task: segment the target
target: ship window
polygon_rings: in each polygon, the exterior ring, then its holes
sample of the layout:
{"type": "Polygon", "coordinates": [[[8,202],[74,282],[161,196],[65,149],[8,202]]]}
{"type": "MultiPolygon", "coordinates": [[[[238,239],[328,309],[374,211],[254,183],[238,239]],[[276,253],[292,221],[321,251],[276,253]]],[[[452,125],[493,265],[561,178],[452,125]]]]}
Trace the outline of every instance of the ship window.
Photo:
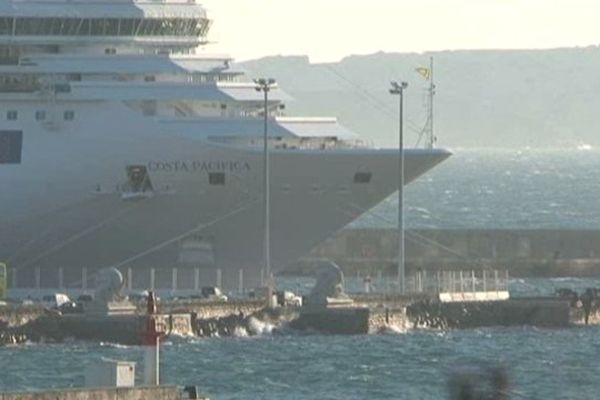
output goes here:
{"type": "Polygon", "coordinates": [[[72,121],[75,119],[75,115],[74,111],[70,110],[66,110],[68,111],[64,111],[64,120],[67,121],[72,121]]]}
{"type": "Polygon", "coordinates": [[[105,20],[105,35],[112,36],[117,36],[119,33],[119,19],[114,18],[110,18],[105,20]]]}
{"type": "Polygon", "coordinates": [[[0,18],[0,35],[10,35],[12,32],[12,20],[13,19],[4,17],[5,18],[0,18]]]}
{"type": "Polygon", "coordinates": [[[37,110],[35,114],[35,119],[38,121],[42,121],[46,120],[46,111],[42,110],[37,110]]]}
{"type": "Polygon", "coordinates": [[[7,112],[7,120],[12,121],[14,121],[18,119],[18,112],[14,110],[11,110],[7,112]]]}
{"type": "Polygon", "coordinates": [[[225,185],[225,173],[221,172],[211,172],[213,173],[209,173],[209,184],[212,185],[225,185]]]}
{"type": "Polygon", "coordinates": [[[21,164],[22,142],[22,131],[0,131],[0,164],[21,164]]]}
{"type": "Polygon", "coordinates": [[[138,25],[139,25],[140,20],[130,19],[123,19],[121,20],[120,31],[120,35],[130,36],[134,35],[138,25]]]}
{"type": "Polygon", "coordinates": [[[153,19],[145,19],[147,20],[143,20],[141,25],[139,29],[138,35],[143,36],[148,36],[152,35],[155,30],[156,32],[157,24],[158,26],[158,21],[153,19]]]}
{"type": "Polygon", "coordinates": [[[368,172],[356,172],[354,176],[354,183],[357,184],[363,184],[370,183],[372,177],[372,173],[368,172]]]}
{"type": "Polygon", "coordinates": [[[29,18],[18,18],[17,17],[15,30],[17,35],[23,35],[34,34],[35,30],[36,30],[36,26],[34,23],[33,19],[29,18]]]}
{"type": "Polygon", "coordinates": [[[78,32],[78,30],[81,22],[82,21],[77,19],[71,18],[69,18],[64,20],[64,29],[63,34],[72,36],[80,34],[78,32]]]}
{"type": "Polygon", "coordinates": [[[92,19],[91,22],[91,29],[90,31],[92,36],[99,36],[103,35],[104,29],[104,19],[92,19]]]}
{"type": "MultiPolygon", "coordinates": [[[[159,18],[147,18],[143,19],[127,18],[122,19],[114,18],[50,18],[28,17],[19,17],[15,19],[15,35],[54,35],[81,36],[85,35],[98,36],[193,36],[201,36],[205,35],[209,25],[205,19],[159,18]]],[[[13,18],[7,17],[0,17],[0,35],[12,35],[13,18]]]]}
{"type": "Polygon", "coordinates": [[[81,25],[79,29],[79,35],[89,35],[91,32],[91,20],[87,19],[85,19],[81,21],[81,25]]]}
{"type": "Polygon", "coordinates": [[[78,73],[69,73],[71,74],[67,74],[67,77],[68,81],[75,81],[80,82],[82,79],[82,74],[78,73]]]}

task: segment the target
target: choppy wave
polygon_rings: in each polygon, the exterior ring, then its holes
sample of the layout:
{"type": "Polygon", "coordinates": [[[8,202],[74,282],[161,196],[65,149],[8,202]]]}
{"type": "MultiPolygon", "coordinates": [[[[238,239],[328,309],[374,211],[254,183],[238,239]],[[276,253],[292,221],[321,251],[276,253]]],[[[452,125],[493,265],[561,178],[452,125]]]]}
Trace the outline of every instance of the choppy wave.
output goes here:
{"type": "Polygon", "coordinates": [[[259,319],[254,317],[250,317],[248,321],[248,329],[252,335],[267,335],[272,334],[276,327],[273,323],[259,320],[259,319]]]}
{"type": "Polygon", "coordinates": [[[372,333],[378,334],[391,335],[395,335],[406,334],[409,330],[410,328],[404,326],[392,325],[387,325],[385,326],[380,328],[375,332],[372,333]]]}
{"type": "MultiPolygon", "coordinates": [[[[598,229],[600,221],[600,154],[597,149],[587,147],[583,150],[506,150],[500,151],[478,150],[456,150],[452,157],[406,187],[405,202],[407,207],[406,226],[410,228],[459,228],[555,229],[559,228],[580,229],[598,229]]],[[[397,223],[397,195],[392,195],[369,213],[353,223],[351,227],[395,227],[397,223]]]]}
{"type": "MultiPolygon", "coordinates": [[[[554,399],[558,398],[587,399],[597,398],[600,387],[595,349],[600,346],[600,327],[584,327],[575,329],[553,330],[522,328],[484,329],[441,332],[413,331],[406,334],[393,334],[358,336],[312,336],[300,335],[259,337],[255,340],[239,340],[187,339],[162,349],[161,377],[164,383],[180,385],[196,385],[212,398],[227,400],[245,398],[252,399],[275,398],[283,400],[325,398],[377,399],[400,398],[415,398],[429,400],[447,398],[447,377],[458,366],[477,362],[507,366],[513,393],[519,392],[523,398],[554,399]]],[[[136,361],[138,380],[143,372],[143,352],[139,347],[121,348],[79,343],[56,345],[38,345],[34,348],[0,348],[0,364],[3,368],[0,385],[5,390],[40,389],[54,387],[82,386],[84,382],[83,371],[86,365],[100,357],[136,361]]]]}

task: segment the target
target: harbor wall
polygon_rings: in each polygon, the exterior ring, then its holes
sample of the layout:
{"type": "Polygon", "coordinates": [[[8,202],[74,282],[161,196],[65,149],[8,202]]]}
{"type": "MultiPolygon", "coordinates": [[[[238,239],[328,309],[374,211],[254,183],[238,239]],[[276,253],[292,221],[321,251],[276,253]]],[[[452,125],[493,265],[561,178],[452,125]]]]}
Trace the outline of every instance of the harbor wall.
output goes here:
{"type": "MultiPolygon", "coordinates": [[[[510,271],[511,276],[528,277],[577,276],[600,276],[600,231],[590,230],[564,230],[560,229],[522,230],[500,229],[423,229],[406,231],[405,248],[406,267],[409,272],[420,270],[464,270],[485,268],[510,271]]],[[[286,272],[303,274],[311,271],[316,263],[323,259],[333,260],[347,273],[395,273],[398,248],[398,235],[395,229],[346,229],[321,244],[308,255],[290,267],[286,272]]]]}
{"type": "Polygon", "coordinates": [[[194,313],[198,319],[215,319],[227,317],[233,315],[251,315],[263,309],[265,304],[264,301],[254,300],[233,300],[225,302],[200,301],[184,300],[174,300],[176,301],[160,302],[158,308],[159,312],[163,314],[194,313]]]}
{"type": "Polygon", "coordinates": [[[18,304],[8,304],[8,305],[0,307],[0,326],[4,325],[8,327],[11,327],[24,325],[31,321],[35,320],[44,314],[44,308],[40,305],[36,305],[26,306],[18,304]]]}
{"type": "MultiPolygon", "coordinates": [[[[195,313],[197,318],[202,319],[222,318],[227,316],[240,314],[249,315],[256,313],[264,308],[264,302],[256,300],[234,300],[226,302],[202,301],[161,301],[158,305],[158,311],[166,327],[168,325],[178,324],[177,318],[184,314],[195,313]],[[176,319],[173,321],[168,321],[169,315],[176,319]]],[[[41,316],[49,313],[40,304],[35,305],[9,304],[10,305],[0,307],[0,321],[9,326],[20,326],[37,319],[41,316]]],[[[141,315],[145,314],[145,304],[140,303],[137,310],[137,314],[141,315]]]]}
{"type": "Polygon", "coordinates": [[[155,387],[112,388],[92,388],[62,389],[50,389],[42,391],[30,392],[0,393],[0,400],[104,400],[180,400],[178,387],[172,386],[157,386],[155,387]]]}
{"type": "Polygon", "coordinates": [[[412,303],[407,309],[407,316],[415,328],[419,327],[440,329],[457,328],[470,328],[504,326],[532,326],[552,328],[565,328],[576,322],[572,320],[571,309],[568,300],[556,298],[521,298],[502,301],[466,302],[454,302],[446,303],[426,301],[412,303]]]}

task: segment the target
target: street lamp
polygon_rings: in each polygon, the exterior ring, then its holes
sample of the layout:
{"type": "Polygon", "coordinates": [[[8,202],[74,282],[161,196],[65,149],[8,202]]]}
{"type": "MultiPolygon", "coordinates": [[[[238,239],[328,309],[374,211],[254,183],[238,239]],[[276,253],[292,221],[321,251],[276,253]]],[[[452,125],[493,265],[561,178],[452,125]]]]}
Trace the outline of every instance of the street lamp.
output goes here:
{"type": "Polygon", "coordinates": [[[264,93],[264,135],[263,139],[264,151],[264,224],[264,257],[265,271],[267,282],[267,304],[270,306],[272,302],[272,287],[270,257],[270,167],[268,145],[268,95],[270,91],[275,85],[276,81],[271,78],[254,79],[256,91],[264,93]]]}
{"type": "Polygon", "coordinates": [[[403,92],[408,86],[408,82],[400,82],[392,81],[391,84],[390,94],[399,96],[399,170],[398,193],[398,225],[399,237],[397,282],[399,288],[400,294],[405,294],[405,262],[404,229],[403,210],[404,212],[404,195],[403,191],[404,181],[404,157],[403,134],[403,92]]]}

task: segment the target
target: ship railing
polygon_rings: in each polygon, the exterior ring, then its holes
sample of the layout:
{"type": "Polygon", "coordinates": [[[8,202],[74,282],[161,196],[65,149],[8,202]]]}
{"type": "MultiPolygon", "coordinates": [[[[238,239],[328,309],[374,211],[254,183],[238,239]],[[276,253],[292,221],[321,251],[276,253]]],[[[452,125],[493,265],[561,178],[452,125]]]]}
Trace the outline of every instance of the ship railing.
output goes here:
{"type": "MultiPolygon", "coordinates": [[[[445,270],[433,271],[420,270],[406,276],[405,289],[406,294],[446,295],[457,298],[476,298],[477,294],[490,293],[507,293],[509,289],[509,283],[510,279],[508,271],[492,270],[445,270]]],[[[393,280],[385,279],[381,276],[374,278],[366,276],[362,278],[358,278],[364,292],[371,293],[396,294],[400,291],[398,284],[393,280]]]]}
{"type": "Polygon", "coordinates": [[[355,140],[357,141],[332,141],[328,142],[315,139],[316,140],[310,140],[299,143],[286,143],[276,144],[272,146],[274,149],[283,150],[325,150],[323,151],[332,150],[346,150],[366,148],[372,148],[373,146],[367,141],[355,140]]]}
{"type": "Polygon", "coordinates": [[[9,93],[29,93],[38,91],[42,88],[39,84],[35,83],[31,83],[15,82],[16,83],[8,82],[2,82],[0,79],[0,92],[9,93]]]}
{"type": "Polygon", "coordinates": [[[484,269],[479,271],[472,270],[446,271],[437,271],[434,276],[429,276],[423,271],[419,271],[415,274],[414,281],[414,286],[417,291],[426,291],[437,293],[467,293],[508,291],[509,277],[508,269],[504,271],[494,270],[488,270],[484,269]]]}
{"type": "Polygon", "coordinates": [[[0,56],[0,65],[18,65],[19,63],[19,57],[17,56],[0,56]]]}

